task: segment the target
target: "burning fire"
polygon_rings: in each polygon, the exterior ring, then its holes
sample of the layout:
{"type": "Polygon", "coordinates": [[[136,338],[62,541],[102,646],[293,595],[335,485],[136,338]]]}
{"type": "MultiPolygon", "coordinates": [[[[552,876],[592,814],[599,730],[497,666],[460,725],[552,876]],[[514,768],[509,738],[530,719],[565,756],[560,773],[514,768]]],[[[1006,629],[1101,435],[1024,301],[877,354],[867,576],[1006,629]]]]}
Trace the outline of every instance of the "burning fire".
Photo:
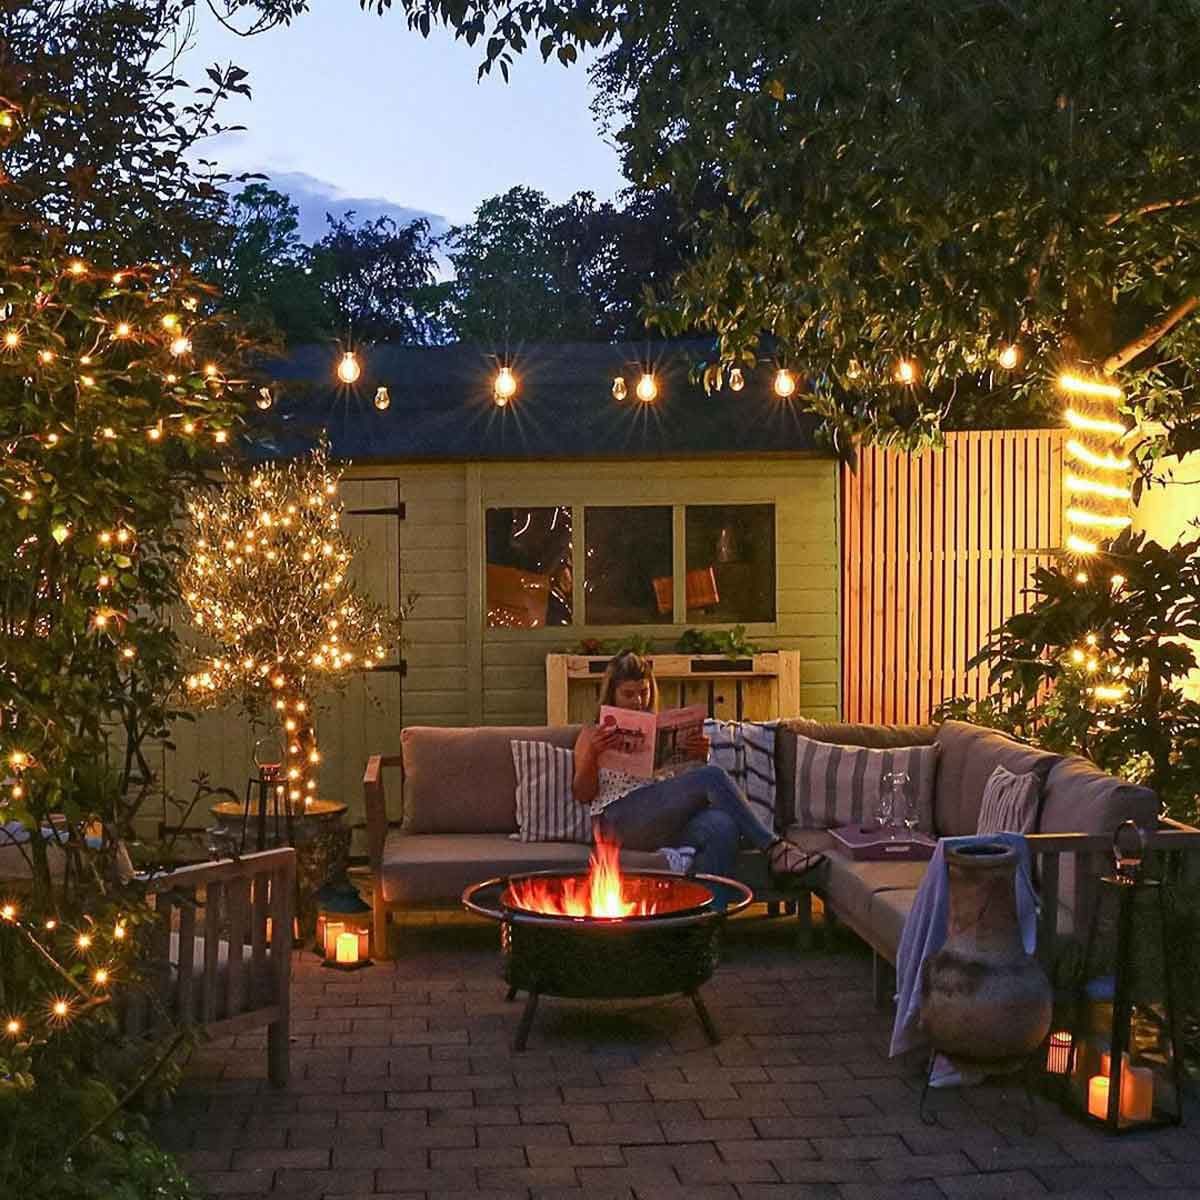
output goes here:
{"type": "Polygon", "coordinates": [[[516,908],[548,915],[618,919],[634,916],[648,916],[658,912],[658,898],[644,888],[627,886],[619,865],[619,845],[604,841],[597,835],[587,875],[563,875],[547,878],[515,880],[511,883],[506,901],[516,908]]]}

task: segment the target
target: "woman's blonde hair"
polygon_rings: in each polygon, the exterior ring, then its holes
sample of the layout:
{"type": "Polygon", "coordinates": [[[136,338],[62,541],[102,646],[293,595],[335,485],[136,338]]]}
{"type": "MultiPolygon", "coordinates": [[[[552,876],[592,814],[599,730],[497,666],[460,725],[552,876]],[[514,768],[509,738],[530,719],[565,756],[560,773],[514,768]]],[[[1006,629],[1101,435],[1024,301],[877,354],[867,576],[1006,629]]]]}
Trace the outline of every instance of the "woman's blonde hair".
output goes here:
{"type": "Polygon", "coordinates": [[[626,650],[619,653],[610,660],[603,676],[599,701],[601,705],[615,705],[616,689],[621,683],[649,681],[650,686],[650,711],[657,711],[659,699],[658,686],[654,673],[652,660],[631,650],[626,650]]]}

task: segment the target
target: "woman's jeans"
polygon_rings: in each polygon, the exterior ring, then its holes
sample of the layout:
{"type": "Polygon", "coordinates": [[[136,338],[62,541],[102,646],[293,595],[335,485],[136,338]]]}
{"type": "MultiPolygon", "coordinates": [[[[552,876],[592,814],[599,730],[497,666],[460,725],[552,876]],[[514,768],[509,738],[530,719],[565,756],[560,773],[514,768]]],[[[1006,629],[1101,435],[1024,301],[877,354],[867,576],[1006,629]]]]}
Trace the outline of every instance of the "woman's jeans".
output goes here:
{"type": "Polygon", "coordinates": [[[765,849],[777,840],[777,835],[759,819],[729,775],[720,767],[707,765],[670,778],[651,782],[611,802],[597,818],[601,833],[620,844],[622,827],[641,827],[655,810],[689,797],[706,796],[708,804],[682,825],[670,844],[695,847],[694,871],[698,873],[729,875],[735,867],[739,841],[743,839],[754,848],[765,849]]]}

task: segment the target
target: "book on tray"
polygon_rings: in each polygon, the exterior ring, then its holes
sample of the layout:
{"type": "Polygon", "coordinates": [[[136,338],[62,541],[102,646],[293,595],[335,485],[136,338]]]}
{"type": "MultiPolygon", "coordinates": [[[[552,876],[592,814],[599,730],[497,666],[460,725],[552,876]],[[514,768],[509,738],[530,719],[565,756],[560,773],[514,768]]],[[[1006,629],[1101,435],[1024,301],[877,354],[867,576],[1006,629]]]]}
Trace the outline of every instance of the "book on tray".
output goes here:
{"type": "Polygon", "coordinates": [[[598,766],[648,780],[658,775],[672,774],[703,761],[703,755],[696,750],[707,713],[705,706],[694,705],[657,713],[643,712],[604,705],[600,707],[599,724],[600,728],[615,727],[620,735],[616,745],[600,754],[598,766]]]}

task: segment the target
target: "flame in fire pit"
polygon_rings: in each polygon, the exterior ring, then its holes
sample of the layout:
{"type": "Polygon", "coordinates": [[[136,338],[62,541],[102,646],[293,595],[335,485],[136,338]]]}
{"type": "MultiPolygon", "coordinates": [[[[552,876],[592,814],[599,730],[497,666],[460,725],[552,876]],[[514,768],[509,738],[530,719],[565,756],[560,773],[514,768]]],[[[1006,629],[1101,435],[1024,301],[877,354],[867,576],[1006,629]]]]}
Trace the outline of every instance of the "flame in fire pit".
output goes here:
{"type": "Polygon", "coordinates": [[[619,845],[597,837],[586,874],[554,874],[512,879],[502,899],[507,907],[545,915],[618,920],[623,918],[650,916],[705,905],[711,902],[712,892],[698,882],[664,874],[646,874],[622,875],[619,863],[619,845]]]}
{"type": "Polygon", "coordinates": [[[510,886],[507,899],[513,907],[549,915],[619,919],[631,916],[653,915],[657,908],[654,898],[644,895],[628,895],[619,864],[619,845],[597,838],[590,860],[588,875],[561,875],[549,877],[514,880],[510,886]]]}

